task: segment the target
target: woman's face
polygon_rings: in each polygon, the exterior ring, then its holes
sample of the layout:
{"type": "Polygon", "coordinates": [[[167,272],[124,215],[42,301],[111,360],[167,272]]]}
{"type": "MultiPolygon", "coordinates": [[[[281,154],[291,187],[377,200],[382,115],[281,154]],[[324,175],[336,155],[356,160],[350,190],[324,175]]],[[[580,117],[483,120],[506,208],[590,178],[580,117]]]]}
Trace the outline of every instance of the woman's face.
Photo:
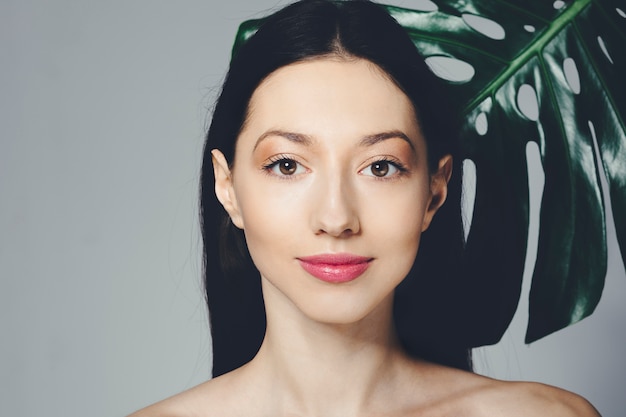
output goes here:
{"type": "Polygon", "coordinates": [[[427,167],[426,146],[409,99],[376,65],[361,59],[347,60],[324,58],[290,65],[277,70],[262,82],[251,97],[248,118],[237,142],[232,172],[219,151],[213,151],[216,174],[216,193],[237,227],[243,229],[251,256],[261,274],[267,308],[293,309],[316,321],[343,324],[359,321],[382,306],[391,306],[393,290],[408,273],[415,259],[422,231],[426,229],[435,211],[444,201],[451,164],[449,158],[442,159],[439,171],[431,176],[427,167]]]}

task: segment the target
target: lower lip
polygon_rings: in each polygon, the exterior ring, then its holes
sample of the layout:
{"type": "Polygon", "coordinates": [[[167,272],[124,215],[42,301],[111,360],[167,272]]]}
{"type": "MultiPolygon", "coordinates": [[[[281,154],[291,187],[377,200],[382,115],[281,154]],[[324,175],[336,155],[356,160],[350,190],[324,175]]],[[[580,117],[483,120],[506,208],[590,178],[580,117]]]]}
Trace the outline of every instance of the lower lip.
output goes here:
{"type": "Polygon", "coordinates": [[[299,260],[301,267],[311,275],[323,281],[330,283],[343,283],[353,281],[364,273],[368,268],[370,264],[368,261],[356,263],[338,264],[313,263],[299,260]]]}

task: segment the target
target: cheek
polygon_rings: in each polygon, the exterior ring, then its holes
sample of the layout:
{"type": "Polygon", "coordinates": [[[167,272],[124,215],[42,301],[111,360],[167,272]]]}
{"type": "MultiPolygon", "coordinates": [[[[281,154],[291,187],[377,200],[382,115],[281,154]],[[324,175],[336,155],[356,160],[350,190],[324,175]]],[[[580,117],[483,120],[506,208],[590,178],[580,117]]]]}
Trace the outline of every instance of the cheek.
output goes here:
{"type": "Polygon", "coordinates": [[[369,240],[375,242],[380,251],[384,253],[387,259],[391,259],[393,264],[397,265],[400,269],[408,271],[412,265],[418,250],[426,204],[426,196],[424,192],[417,192],[413,188],[413,192],[409,191],[394,193],[387,196],[381,196],[376,205],[370,208],[367,225],[370,235],[375,238],[369,240]]]}
{"type": "Polygon", "coordinates": [[[375,192],[371,191],[364,196],[369,201],[362,206],[367,208],[371,222],[376,224],[378,229],[382,228],[388,230],[388,236],[396,236],[399,238],[412,239],[419,236],[425,213],[428,202],[428,189],[419,181],[413,181],[403,186],[392,189],[375,192]]]}
{"type": "Polygon", "coordinates": [[[306,223],[303,214],[303,210],[297,197],[259,181],[254,182],[244,180],[241,187],[237,187],[238,202],[244,225],[244,232],[250,253],[257,266],[262,269],[258,262],[265,262],[284,253],[296,243],[303,235],[303,227],[306,223]]]}

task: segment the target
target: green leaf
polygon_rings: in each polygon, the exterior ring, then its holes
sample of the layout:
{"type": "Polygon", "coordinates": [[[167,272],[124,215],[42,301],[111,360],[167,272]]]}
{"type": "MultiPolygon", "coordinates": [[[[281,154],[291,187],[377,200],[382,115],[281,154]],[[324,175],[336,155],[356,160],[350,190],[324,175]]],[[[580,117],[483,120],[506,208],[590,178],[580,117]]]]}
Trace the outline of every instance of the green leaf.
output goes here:
{"type": "MultiPolygon", "coordinates": [[[[435,73],[449,80],[449,94],[463,109],[466,119],[463,131],[464,157],[473,161],[476,168],[476,192],[473,217],[466,248],[475,276],[484,276],[483,288],[493,288],[491,298],[502,295],[505,326],[493,329],[491,335],[481,335],[474,344],[494,343],[500,338],[514,313],[522,278],[528,229],[528,180],[526,154],[527,145],[533,142],[538,145],[545,174],[545,182],[541,208],[538,251],[530,295],[529,320],[526,341],[531,342],[582,319],[592,313],[600,299],[606,273],[605,213],[599,171],[606,175],[622,258],[626,260],[626,91],[624,79],[626,72],[626,5],[616,0],[531,1],[521,2],[498,0],[423,0],[424,11],[385,6],[406,30],[435,73]]],[[[242,24],[234,49],[257,29],[259,20],[242,24]]]]}
{"type": "MultiPolygon", "coordinates": [[[[492,0],[472,1],[436,1],[438,11],[424,12],[388,7],[389,11],[405,28],[424,57],[441,56],[452,57],[470,64],[476,73],[470,81],[451,85],[451,94],[464,105],[467,116],[463,139],[466,154],[476,165],[477,184],[474,220],[467,244],[469,249],[476,241],[485,244],[484,234],[489,232],[489,219],[479,213],[487,207],[500,207],[501,190],[492,186],[507,187],[510,202],[507,217],[511,230],[528,230],[528,197],[525,149],[530,140],[538,144],[545,173],[545,183],[542,201],[538,251],[531,289],[529,319],[526,341],[531,342],[592,314],[600,298],[606,273],[606,249],[604,209],[599,169],[606,173],[622,257],[626,259],[626,134],[624,124],[626,93],[624,79],[626,63],[623,45],[626,40],[625,6],[611,0],[601,1],[582,0],[566,2],[534,1],[524,2],[523,9],[512,2],[492,0]],[[505,35],[500,39],[487,36],[470,27],[467,15],[476,15],[497,23],[505,35]],[[536,108],[524,111],[523,98],[525,93],[527,102],[536,100],[536,108]],[[483,123],[480,129],[475,128],[479,115],[483,123]],[[599,149],[600,165],[594,149],[596,145],[599,149]],[[500,176],[496,182],[489,176],[500,176]]],[[[520,280],[522,272],[517,263],[506,272],[520,280]]],[[[516,233],[524,246],[527,233],[516,233]]]]}

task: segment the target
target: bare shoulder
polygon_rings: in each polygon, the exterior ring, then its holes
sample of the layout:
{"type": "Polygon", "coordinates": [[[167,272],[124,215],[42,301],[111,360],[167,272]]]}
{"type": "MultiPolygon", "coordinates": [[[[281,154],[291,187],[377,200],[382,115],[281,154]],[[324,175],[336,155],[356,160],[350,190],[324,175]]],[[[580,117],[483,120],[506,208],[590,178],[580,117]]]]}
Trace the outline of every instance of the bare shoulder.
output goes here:
{"type": "Polygon", "coordinates": [[[233,397],[233,393],[239,392],[232,387],[232,378],[225,374],[224,376],[210,380],[166,399],[142,409],[128,416],[129,417],[208,417],[228,415],[232,415],[238,409],[237,402],[233,397]],[[224,412],[228,409],[228,413],[224,412]]]}
{"type": "Polygon", "coordinates": [[[429,380],[429,386],[431,390],[430,402],[426,403],[424,408],[418,407],[419,415],[447,416],[458,415],[477,417],[534,417],[539,416],[562,417],[599,417],[600,415],[590,403],[582,397],[568,391],[544,384],[529,382],[514,382],[497,380],[469,372],[433,365],[429,380]]]}
{"type": "Polygon", "coordinates": [[[203,397],[205,393],[210,395],[214,390],[214,385],[212,380],[185,391],[142,409],[127,417],[199,417],[203,416],[202,412],[204,408],[201,404],[204,402],[203,397]]]}
{"type": "Polygon", "coordinates": [[[600,416],[593,406],[584,398],[571,392],[547,385],[529,382],[510,382],[491,380],[466,399],[471,403],[471,408],[477,410],[477,415],[484,416],[501,416],[522,417],[544,415],[554,417],[596,417],[600,416]]]}

